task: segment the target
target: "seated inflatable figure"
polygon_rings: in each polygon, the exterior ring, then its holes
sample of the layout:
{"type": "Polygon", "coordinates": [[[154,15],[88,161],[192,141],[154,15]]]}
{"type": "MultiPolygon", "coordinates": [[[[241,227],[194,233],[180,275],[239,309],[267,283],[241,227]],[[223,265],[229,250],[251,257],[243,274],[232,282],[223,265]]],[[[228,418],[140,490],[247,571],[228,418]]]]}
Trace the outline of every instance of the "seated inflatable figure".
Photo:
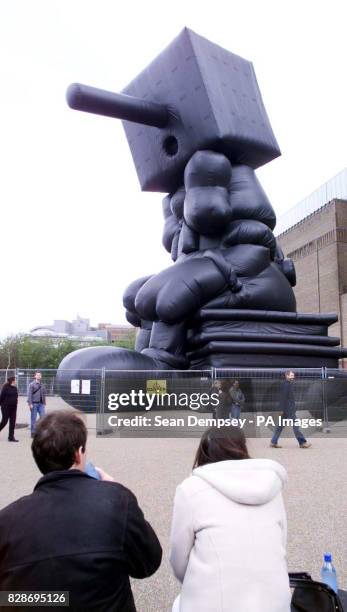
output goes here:
{"type": "Polygon", "coordinates": [[[175,264],[156,275],[139,279],[130,285],[125,293],[124,300],[128,321],[140,328],[136,347],[141,349],[142,354],[160,362],[161,367],[192,367],[192,357],[189,348],[194,343],[195,331],[194,321],[203,307],[219,310],[232,309],[274,310],[278,311],[295,312],[295,300],[291,284],[295,282],[294,268],[287,263],[287,271],[283,269],[284,260],[276,247],[276,241],[271,229],[275,224],[274,212],[252,169],[247,166],[232,166],[224,155],[210,151],[198,151],[192,157],[185,168],[184,185],[175,194],[164,199],[163,206],[165,222],[163,240],[165,248],[170,252],[175,264]]]}
{"type": "Polygon", "coordinates": [[[335,367],[343,353],[338,338],[328,337],[328,326],[336,321],[336,315],[297,315],[294,293],[295,271],[292,261],[285,258],[274,237],[275,213],[253,170],[280,154],[258,88],[252,64],[186,29],[119,95],[81,85],[71,85],[68,91],[68,103],[72,108],[122,119],[142,189],[171,193],[163,199],[164,226],[163,245],[171,254],[173,265],[155,275],[140,278],[129,285],[124,294],[124,304],[129,322],[138,328],[135,351],[111,347],[94,347],[73,352],[61,362],[59,377],[63,380],[67,369],[71,378],[81,369],[144,370],[240,366],[279,367],[335,367]]]}

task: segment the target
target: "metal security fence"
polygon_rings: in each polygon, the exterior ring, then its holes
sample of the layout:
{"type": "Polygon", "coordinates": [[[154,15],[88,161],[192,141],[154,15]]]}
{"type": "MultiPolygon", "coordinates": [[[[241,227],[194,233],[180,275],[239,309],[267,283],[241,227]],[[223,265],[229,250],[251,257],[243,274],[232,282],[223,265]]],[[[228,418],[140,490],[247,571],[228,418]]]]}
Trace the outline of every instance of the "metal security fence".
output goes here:
{"type": "Polygon", "coordinates": [[[83,369],[78,371],[62,370],[58,370],[56,374],[54,389],[66,403],[85,413],[96,413],[100,412],[103,400],[105,383],[104,370],[96,369],[83,369]]]}
{"type": "MultiPolygon", "coordinates": [[[[103,396],[99,412],[97,416],[97,431],[102,434],[119,433],[118,423],[124,423],[126,419],[136,418],[132,422],[139,423],[139,428],[143,429],[141,416],[153,415],[164,414],[163,420],[168,420],[178,414],[193,412],[210,413],[210,397],[212,385],[212,370],[183,371],[179,370],[147,370],[127,371],[105,370],[104,375],[103,396]],[[112,431],[111,422],[115,423],[116,429],[112,431]]],[[[153,428],[146,424],[146,432],[153,436],[156,429],[156,417],[154,417],[153,428]]],[[[123,428],[123,435],[127,435],[128,430],[123,428]]]]}
{"type": "MultiPolygon", "coordinates": [[[[96,414],[96,428],[99,433],[110,435],[109,417],[113,415],[124,418],[150,415],[163,415],[164,419],[194,415],[217,418],[227,416],[216,402],[222,382],[227,380],[229,385],[237,379],[245,398],[242,413],[250,423],[247,434],[253,436],[268,435],[271,428],[267,421],[263,428],[256,426],[257,418],[263,416],[277,418],[281,408],[279,401],[285,370],[281,368],[267,369],[246,368],[210,369],[198,371],[159,370],[147,371],[121,371],[100,369],[88,370],[41,370],[42,382],[45,386],[50,409],[71,406],[87,414],[96,414]]],[[[295,401],[297,414],[303,419],[321,419],[322,425],[319,432],[325,434],[347,435],[347,370],[321,368],[295,369],[295,401]]],[[[0,371],[0,386],[11,375],[16,376],[21,401],[25,402],[29,383],[33,380],[36,369],[9,369],[0,371]]],[[[318,428],[312,428],[307,431],[308,435],[317,434],[318,428]]]]}
{"type": "MultiPolygon", "coordinates": [[[[38,370],[30,369],[17,369],[15,374],[16,376],[18,391],[20,395],[26,395],[28,391],[28,387],[30,383],[34,378],[35,372],[38,370]]],[[[40,370],[42,377],[42,382],[45,387],[47,395],[50,396],[59,395],[56,383],[56,370],[40,370]]]]}
{"type": "MultiPolygon", "coordinates": [[[[297,411],[306,412],[316,418],[322,418],[327,432],[332,424],[341,423],[347,419],[347,370],[339,369],[330,369],[324,368],[291,368],[295,375],[295,399],[297,411]]],[[[280,389],[285,373],[285,369],[248,369],[244,368],[234,369],[219,369],[214,371],[214,379],[221,380],[227,378],[231,381],[239,380],[240,385],[244,390],[246,399],[245,406],[249,411],[268,412],[280,410],[279,401],[280,389]]]]}
{"type": "Polygon", "coordinates": [[[20,398],[23,400],[27,397],[29,384],[34,380],[34,376],[37,371],[41,372],[42,377],[41,381],[44,386],[48,400],[48,404],[54,408],[65,408],[69,405],[86,413],[95,413],[100,410],[100,406],[102,389],[102,370],[80,370],[77,372],[68,370],[44,369],[22,369],[0,370],[0,382],[1,386],[9,376],[15,376],[20,398]]]}
{"type": "MultiPolygon", "coordinates": [[[[285,371],[282,369],[270,369],[266,370],[244,369],[225,369],[215,370],[214,375],[214,379],[222,381],[228,379],[232,383],[237,380],[245,397],[245,402],[244,409],[249,412],[267,412],[278,411],[281,386],[285,379],[285,371]]],[[[309,412],[317,417],[323,417],[324,409],[324,369],[292,369],[295,375],[295,395],[296,409],[302,411],[308,410],[309,412]]]]}
{"type": "MultiPolygon", "coordinates": [[[[112,370],[106,370],[104,379],[105,395],[105,409],[108,408],[108,396],[115,393],[128,395],[132,394],[132,400],[127,407],[125,397],[123,408],[128,408],[129,410],[140,405],[145,408],[147,407],[146,400],[150,395],[154,395],[154,400],[151,405],[151,409],[157,409],[170,410],[174,409],[179,410],[186,407],[184,401],[186,396],[191,396],[194,394],[209,394],[211,389],[212,381],[212,370],[193,371],[163,370],[118,371],[112,370]],[[178,401],[181,396],[181,403],[178,401]]],[[[195,405],[190,408],[195,410],[195,405]]]]}
{"type": "Polygon", "coordinates": [[[339,434],[344,435],[347,416],[347,370],[333,369],[324,369],[324,375],[322,379],[322,389],[323,403],[326,417],[327,429],[339,434]]]}
{"type": "MultiPolygon", "coordinates": [[[[285,381],[285,372],[284,368],[262,369],[216,369],[213,377],[221,382],[227,379],[230,384],[237,380],[245,399],[242,411],[254,425],[253,430],[248,434],[257,437],[261,434],[260,428],[261,424],[263,436],[269,435],[269,430],[274,431],[276,425],[280,423],[280,416],[285,407],[281,405],[281,395],[282,387],[285,381]]],[[[293,392],[295,400],[295,410],[305,437],[329,432],[331,426],[330,421],[333,417],[328,408],[328,396],[326,388],[326,368],[290,368],[294,373],[293,392]]],[[[347,375],[343,377],[344,384],[335,385],[334,393],[347,401],[347,375]]],[[[287,437],[293,435],[291,427],[286,427],[281,435],[287,437]]],[[[347,419],[347,408],[343,417],[343,419],[347,419]]]]}

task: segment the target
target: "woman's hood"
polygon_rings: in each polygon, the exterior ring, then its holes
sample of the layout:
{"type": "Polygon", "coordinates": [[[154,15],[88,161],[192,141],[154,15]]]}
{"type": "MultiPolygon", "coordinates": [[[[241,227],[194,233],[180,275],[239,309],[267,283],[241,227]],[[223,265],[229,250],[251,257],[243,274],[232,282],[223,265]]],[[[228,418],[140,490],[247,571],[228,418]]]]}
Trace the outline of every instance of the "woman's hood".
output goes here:
{"type": "Polygon", "coordinates": [[[281,490],[287,479],[287,474],[285,468],[275,461],[267,459],[245,459],[243,460],[231,460],[218,462],[204,465],[193,470],[193,476],[199,477],[225,496],[233,501],[241,504],[256,505],[262,505],[272,500],[281,490]]]}

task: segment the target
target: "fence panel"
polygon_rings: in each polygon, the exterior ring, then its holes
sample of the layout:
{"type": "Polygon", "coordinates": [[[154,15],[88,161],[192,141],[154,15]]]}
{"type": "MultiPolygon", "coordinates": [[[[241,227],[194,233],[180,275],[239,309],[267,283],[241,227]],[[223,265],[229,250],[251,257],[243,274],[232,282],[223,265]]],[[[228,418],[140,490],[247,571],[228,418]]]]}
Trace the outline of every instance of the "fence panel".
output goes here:
{"type": "MultiPolygon", "coordinates": [[[[221,382],[227,379],[231,382],[238,380],[245,397],[245,403],[243,409],[244,416],[252,427],[248,427],[247,434],[251,437],[267,437],[275,428],[283,409],[280,405],[281,388],[285,380],[285,372],[284,368],[264,369],[231,368],[233,369],[215,369],[214,377],[221,382]],[[263,423],[262,416],[266,419],[263,423]]],[[[323,432],[327,421],[324,390],[324,368],[293,369],[295,376],[293,387],[297,418],[301,420],[305,428],[305,435],[316,435],[323,432]],[[306,423],[311,420],[312,426],[306,423]],[[317,420],[318,426],[313,424],[317,420]],[[322,421],[322,426],[318,424],[322,421]]],[[[281,435],[289,437],[293,435],[290,427],[286,427],[281,435]]]]}
{"type": "MultiPolygon", "coordinates": [[[[47,404],[52,409],[68,408],[71,405],[76,409],[80,410],[85,413],[95,413],[100,405],[101,389],[102,377],[101,376],[102,370],[81,370],[77,372],[72,372],[68,370],[41,369],[42,383],[45,387],[48,400],[47,404]]],[[[17,383],[19,395],[23,397],[27,396],[29,384],[33,380],[35,373],[39,370],[29,369],[18,369],[16,372],[17,383]]]]}
{"type": "Polygon", "coordinates": [[[180,435],[191,435],[190,430],[184,426],[178,429],[171,425],[163,426],[158,429],[155,424],[161,414],[162,422],[175,419],[178,415],[184,419],[191,413],[210,413],[210,396],[212,384],[212,370],[191,371],[183,370],[123,371],[105,370],[103,399],[97,417],[97,432],[101,435],[109,435],[137,437],[164,435],[168,437],[180,435]],[[110,423],[119,423],[122,419],[133,419],[134,425],[110,425],[110,423]]]}
{"type": "MultiPolygon", "coordinates": [[[[85,413],[96,414],[97,430],[100,435],[111,434],[108,419],[113,414],[126,416],[157,415],[161,414],[169,419],[179,415],[185,418],[190,414],[205,415],[209,417],[227,417],[222,406],[211,400],[212,394],[220,394],[220,384],[224,381],[238,380],[245,397],[241,416],[247,419],[246,435],[253,437],[269,437],[273,428],[271,423],[258,425],[257,416],[277,418],[281,411],[279,403],[280,390],[284,380],[284,369],[234,368],[215,369],[190,371],[166,370],[140,371],[89,370],[69,371],[41,369],[42,381],[46,388],[49,409],[59,409],[71,406],[85,413]],[[150,400],[150,406],[145,404],[146,394],[156,397],[150,400]],[[119,398],[123,394],[123,404],[119,404],[119,398]]],[[[293,369],[295,374],[294,391],[297,416],[301,419],[322,419],[322,428],[310,427],[304,433],[308,435],[321,435],[342,436],[347,435],[347,371],[342,369],[312,368],[308,369],[293,369]]],[[[16,376],[21,406],[19,416],[27,415],[26,398],[29,383],[33,380],[36,369],[0,369],[0,386],[11,376],[16,376]]],[[[196,435],[194,428],[186,428],[181,435],[196,435]]],[[[285,428],[283,435],[292,435],[291,428],[285,428]]],[[[121,435],[131,435],[125,433],[124,428],[121,435]]]]}
{"type": "Polygon", "coordinates": [[[340,369],[325,369],[325,374],[323,382],[324,390],[324,396],[326,408],[327,420],[327,432],[336,437],[342,437],[347,436],[347,371],[340,369]]]}
{"type": "Polygon", "coordinates": [[[0,372],[0,386],[2,386],[7,380],[10,376],[16,376],[16,370],[14,369],[1,369],[0,372]]]}

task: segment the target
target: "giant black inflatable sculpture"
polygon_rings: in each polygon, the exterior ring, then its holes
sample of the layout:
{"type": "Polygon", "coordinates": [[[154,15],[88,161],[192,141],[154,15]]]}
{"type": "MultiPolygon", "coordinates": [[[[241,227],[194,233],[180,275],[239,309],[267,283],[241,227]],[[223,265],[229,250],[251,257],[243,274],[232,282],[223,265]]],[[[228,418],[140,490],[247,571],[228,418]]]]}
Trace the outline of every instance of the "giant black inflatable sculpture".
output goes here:
{"type": "Polygon", "coordinates": [[[71,85],[67,92],[68,105],[75,109],[122,119],[142,190],[169,193],[163,200],[164,226],[163,243],[175,263],[160,273],[135,280],[125,291],[124,300],[128,322],[139,328],[135,351],[111,347],[96,347],[74,351],[60,365],[60,378],[64,379],[64,370],[70,370],[70,377],[82,369],[104,368],[118,370],[192,369],[235,366],[282,367],[335,367],[346,353],[339,346],[339,338],[328,337],[328,327],[338,319],[334,314],[298,314],[292,288],[295,284],[295,270],[292,261],[285,258],[273,235],[276,219],[274,211],[253,170],[279,156],[280,152],[264,107],[252,64],[188,30],[184,30],[120,95],[77,84],[71,85]]]}

